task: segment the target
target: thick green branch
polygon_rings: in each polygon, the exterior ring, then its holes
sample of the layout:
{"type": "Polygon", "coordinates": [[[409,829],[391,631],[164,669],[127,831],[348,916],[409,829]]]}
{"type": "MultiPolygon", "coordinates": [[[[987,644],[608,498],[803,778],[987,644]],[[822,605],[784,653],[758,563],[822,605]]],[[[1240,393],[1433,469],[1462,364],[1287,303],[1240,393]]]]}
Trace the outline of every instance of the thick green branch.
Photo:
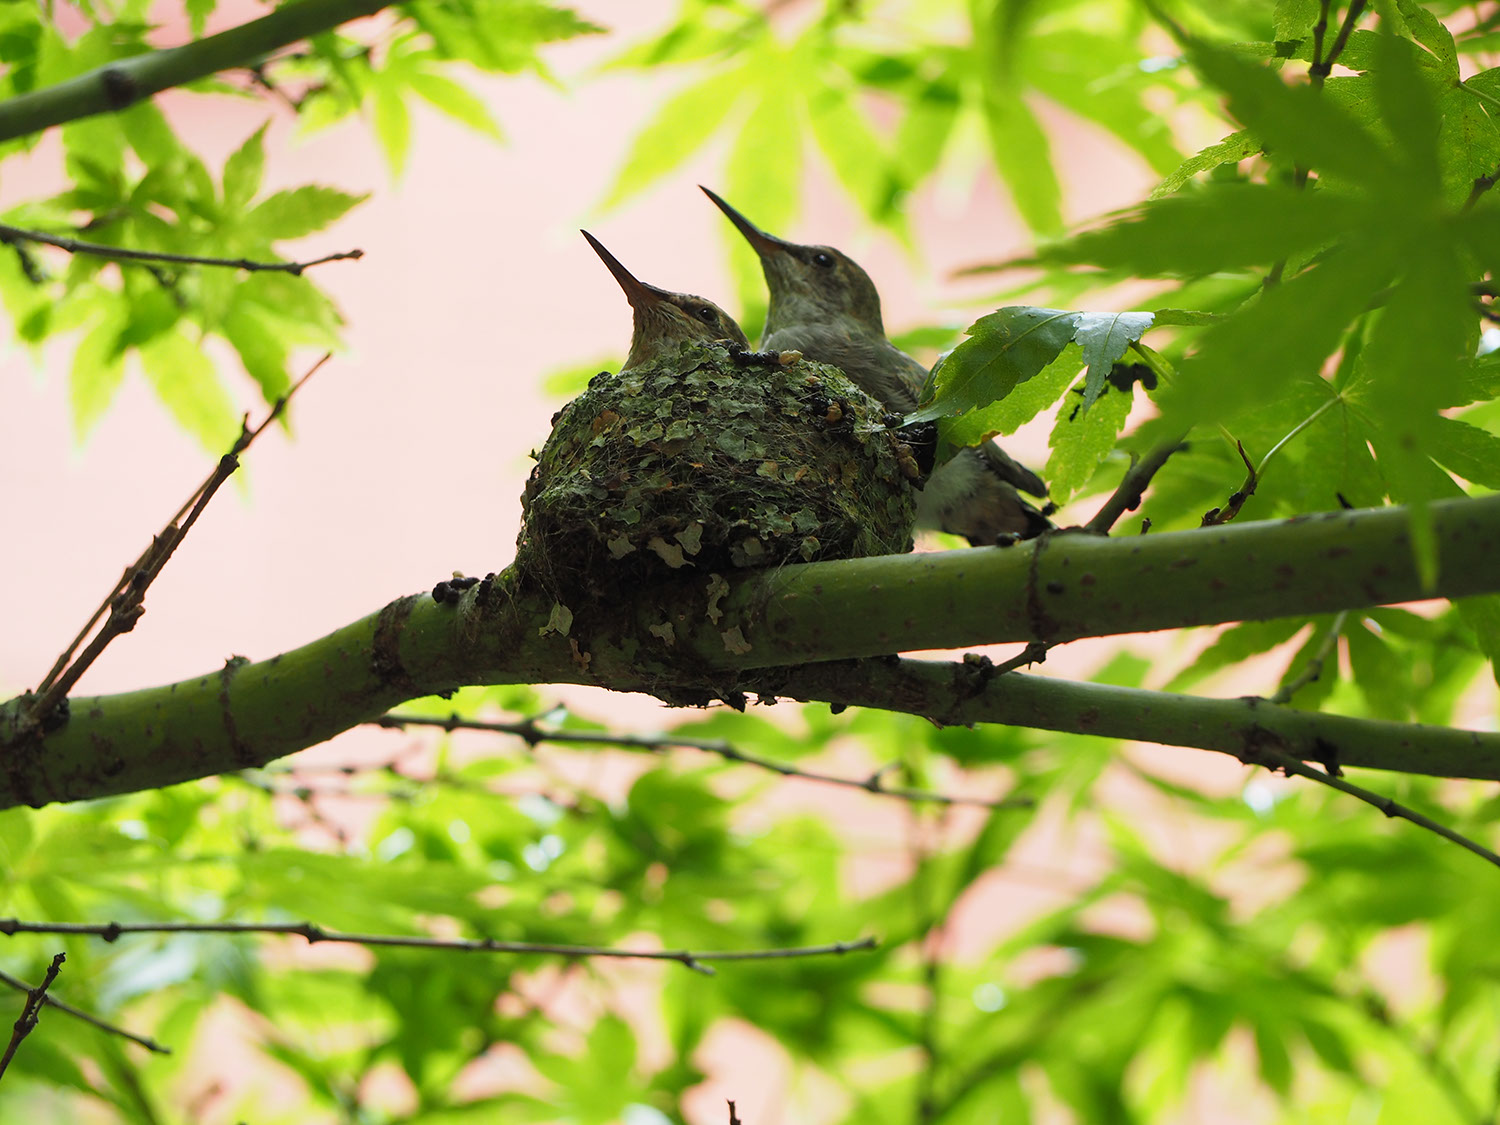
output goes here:
{"type": "Polygon", "coordinates": [[[1500,592],[1500,496],[1440,502],[1429,506],[1440,553],[1437,587],[1426,591],[1417,573],[1408,534],[1410,516],[1406,508],[1366,509],[1119,539],[1065,532],[1009,548],[984,548],[789,567],[742,581],[719,603],[724,616],[715,629],[701,630],[691,639],[701,660],[716,667],[750,668],[905,651],[1031,640],[1050,641],[1328,612],[1441,596],[1451,598],[1500,592]]]}
{"type": "Polygon", "coordinates": [[[1279,706],[1259,697],[1205,698],[1013,673],[986,678],[982,668],[955,662],[869,660],[803,667],[785,691],[796,698],[921,714],[949,724],[994,723],[1218,751],[1252,764],[1271,764],[1269,750],[1330,766],[1375,768],[1445,777],[1500,780],[1500,734],[1400,722],[1369,720],[1279,706]]]}
{"type": "Polygon", "coordinates": [[[181,86],[225,70],[251,65],[267,54],[389,6],[393,0],[297,0],[261,18],[182,46],[150,52],[113,62],[57,84],[0,102],[0,141],[16,139],[70,121],[121,109],[172,87],[181,86]]]}
{"type": "Polygon", "coordinates": [[[623,605],[574,606],[569,636],[548,629],[551,599],[520,588],[512,574],[478,584],[451,605],[413,596],[295,651],[256,664],[238,660],[196,680],[122,695],[73,699],[67,722],[37,739],[16,737],[25,698],[0,706],[4,772],[0,806],[87,798],[146,789],[264,764],[380,715],[399,702],[472,684],[573,682],[701,701],[748,690],[906,711],[950,722],[998,722],[1220,750],[1252,761],[1259,746],[1305,758],[1439,775],[1500,779],[1500,736],[1306,713],[1261,701],[1200,699],[1032,677],[988,677],[974,666],[859,659],[894,652],[1035,639],[1052,640],[1366,607],[1428,596],[1456,597],[1500,591],[1500,496],[1435,504],[1430,508],[1441,558],[1437,590],[1422,590],[1407,541],[1408,513],[1401,509],[1351,512],[1124,539],[1069,534],[1023,546],[863,559],[743,573],[729,582],[696,573],[623,605]]]}

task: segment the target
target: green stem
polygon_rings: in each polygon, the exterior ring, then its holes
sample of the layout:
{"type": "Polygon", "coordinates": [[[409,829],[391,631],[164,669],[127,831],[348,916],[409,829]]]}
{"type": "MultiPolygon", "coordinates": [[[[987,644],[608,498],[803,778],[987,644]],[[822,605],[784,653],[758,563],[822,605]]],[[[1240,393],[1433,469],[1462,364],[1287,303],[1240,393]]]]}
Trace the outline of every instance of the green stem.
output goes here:
{"type": "Polygon", "coordinates": [[[0,706],[0,807],[89,798],[148,789],[265,764],[377,717],[401,701],[476,683],[580,683],[700,701],[752,691],[909,712],[949,723],[995,722],[1217,750],[1243,757],[1266,745],[1302,759],[1446,776],[1500,779],[1500,735],[1309,713],[1261,701],[1201,699],[1019,675],[987,675],[982,665],[880,660],[880,654],[1011,641],[1055,640],[1351,609],[1428,597],[1457,597],[1500,592],[1500,495],[1428,505],[1441,563],[1436,589],[1424,590],[1413,563],[1405,508],[1362,510],[1120,539],[1065,533],[1026,545],[821,563],[737,574],[709,607],[707,575],[689,575],[620,605],[578,605],[569,636],[546,629],[554,604],[505,576],[471,587],[454,606],[412,596],[294,651],[255,664],[238,659],[191,681],[119,695],[71,699],[70,714],[54,729],[21,737],[26,696],[0,706]]]}
{"type": "Polygon", "coordinates": [[[1255,469],[1255,476],[1257,480],[1262,477],[1268,464],[1280,449],[1313,423],[1335,404],[1342,401],[1342,396],[1336,393],[1327,400],[1283,437],[1265,455],[1255,469]]]}
{"type": "Polygon", "coordinates": [[[1259,697],[1206,698],[1013,673],[984,680],[971,665],[932,661],[901,660],[833,664],[797,669],[798,685],[785,692],[798,698],[922,714],[948,725],[993,723],[1215,751],[1258,764],[1270,748],[1306,761],[1445,777],[1500,780],[1500,734],[1418,724],[1362,719],[1279,706],[1259,697]]]}
{"type": "MultiPolygon", "coordinates": [[[[1117,539],[1065,531],[1009,548],[982,548],[785,567],[740,581],[720,605],[726,616],[712,628],[699,627],[686,638],[703,664],[742,669],[908,651],[1039,640],[1047,642],[1229,622],[1315,614],[1440,596],[1453,598],[1500,592],[1500,495],[1433,503],[1429,509],[1441,551],[1439,588],[1423,589],[1409,538],[1410,512],[1398,507],[1321,513],[1280,521],[1264,521],[1117,539]]],[[[692,610],[680,603],[666,605],[664,620],[692,610]]]]}
{"type": "Polygon", "coordinates": [[[393,0],[299,0],[256,20],[182,46],[149,52],[113,62],[49,87],[22,94],[0,103],[0,142],[27,136],[63,123],[121,109],[170,88],[184,85],[226,70],[248,66],[269,53],[390,6],[393,0]]]}

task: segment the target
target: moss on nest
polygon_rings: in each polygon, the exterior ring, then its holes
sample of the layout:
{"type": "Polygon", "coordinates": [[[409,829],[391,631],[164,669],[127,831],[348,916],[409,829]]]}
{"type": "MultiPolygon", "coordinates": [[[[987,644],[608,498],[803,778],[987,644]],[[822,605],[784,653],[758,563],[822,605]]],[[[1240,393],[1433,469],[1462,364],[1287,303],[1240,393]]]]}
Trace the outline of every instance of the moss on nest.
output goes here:
{"type": "Polygon", "coordinates": [[[560,411],[523,494],[524,524],[518,544],[517,567],[566,605],[634,595],[640,587],[692,568],[702,573],[909,551],[914,512],[910,457],[883,425],[884,409],[833,367],[800,360],[752,364],[718,344],[691,345],[670,361],[595,377],[586,391],[560,411]]]}

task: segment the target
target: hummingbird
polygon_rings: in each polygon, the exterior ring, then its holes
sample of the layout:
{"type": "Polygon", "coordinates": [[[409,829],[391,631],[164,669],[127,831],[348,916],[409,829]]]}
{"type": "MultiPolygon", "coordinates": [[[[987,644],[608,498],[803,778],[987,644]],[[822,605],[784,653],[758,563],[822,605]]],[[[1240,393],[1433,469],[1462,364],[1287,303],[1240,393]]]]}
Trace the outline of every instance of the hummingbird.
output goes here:
{"type": "MultiPolygon", "coordinates": [[[[766,351],[796,350],[808,358],[838,367],[856,384],[893,411],[907,414],[916,409],[928,371],[920,362],[891,343],[885,335],[878,292],[868,274],[849,257],[831,246],[795,244],[764,232],[706,186],[702,190],[725,213],[758,254],[771,296],[761,346],[766,351]]],[[[975,546],[1035,536],[1053,527],[1044,514],[1020,496],[1018,488],[1043,499],[1048,491],[1042,479],[991,442],[965,449],[935,469],[918,500],[917,526],[965,536],[975,546]]]]}
{"type": "Polygon", "coordinates": [[[698,296],[667,291],[637,280],[590,232],[580,231],[611,272],[623,290],[633,311],[633,331],[630,350],[622,370],[629,370],[672,355],[688,342],[725,340],[748,351],[748,340],[734,319],[712,302],[698,296]]]}

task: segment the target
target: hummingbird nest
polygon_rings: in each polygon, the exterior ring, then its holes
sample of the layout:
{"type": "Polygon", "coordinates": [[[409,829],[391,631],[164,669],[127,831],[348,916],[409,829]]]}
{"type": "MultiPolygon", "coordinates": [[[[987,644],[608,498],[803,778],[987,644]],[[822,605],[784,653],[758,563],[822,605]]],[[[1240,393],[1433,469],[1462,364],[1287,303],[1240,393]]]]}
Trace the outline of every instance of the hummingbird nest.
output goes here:
{"type": "Polygon", "coordinates": [[[524,525],[518,542],[517,568],[573,611],[587,603],[637,597],[643,586],[695,571],[705,575],[778,564],[906,552],[912,548],[915,468],[910,452],[884,424],[885,410],[835,368],[786,355],[789,363],[716,344],[694,344],[669,359],[594,378],[586,391],[559,411],[523,494],[524,525]]]}

